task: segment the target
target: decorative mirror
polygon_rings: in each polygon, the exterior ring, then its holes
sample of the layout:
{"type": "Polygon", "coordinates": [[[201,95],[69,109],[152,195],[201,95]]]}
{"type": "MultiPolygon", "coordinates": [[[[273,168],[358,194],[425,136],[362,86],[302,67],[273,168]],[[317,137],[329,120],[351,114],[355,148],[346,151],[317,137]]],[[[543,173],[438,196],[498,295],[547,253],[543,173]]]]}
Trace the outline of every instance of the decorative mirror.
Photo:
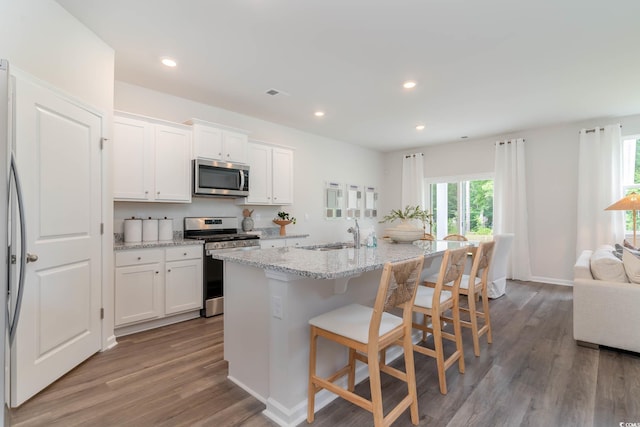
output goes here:
{"type": "Polygon", "coordinates": [[[338,219],[343,218],[343,189],[341,184],[333,182],[327,182],[325,190],[325,219],[338,219]]]}
{"type": "Polygon", "coordinates": [[[375,190],[375,187],[367,186],[364,192],[364,216],[367,218],[373,218],[377,217],[377,206],[376,208],[378,195],[375,190]]]}
{"type": "Polygon", "coordinates": [[[361,215],[361,210],[362,190],[361,186],[348,184],[346,187],[347,188],[346,195],[346,219],[358,219],[361,215]]]}

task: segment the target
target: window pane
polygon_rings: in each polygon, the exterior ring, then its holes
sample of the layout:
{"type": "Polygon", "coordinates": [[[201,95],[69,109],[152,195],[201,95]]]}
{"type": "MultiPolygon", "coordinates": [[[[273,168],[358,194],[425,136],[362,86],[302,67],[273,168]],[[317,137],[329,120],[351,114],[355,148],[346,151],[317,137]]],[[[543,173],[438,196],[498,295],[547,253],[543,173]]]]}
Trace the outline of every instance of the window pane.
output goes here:
{"type": "MultiPolygon", "coordinates": [[[[486,236],[492,234],[493,216],[493,180],[480,180],[476,181],[470,181],[469,190],[470,223],[468,228],[469,232],[467,237],[474,236],[486,236]]],[[[473,240],[479,240],[477,237],[473,240]]]]}

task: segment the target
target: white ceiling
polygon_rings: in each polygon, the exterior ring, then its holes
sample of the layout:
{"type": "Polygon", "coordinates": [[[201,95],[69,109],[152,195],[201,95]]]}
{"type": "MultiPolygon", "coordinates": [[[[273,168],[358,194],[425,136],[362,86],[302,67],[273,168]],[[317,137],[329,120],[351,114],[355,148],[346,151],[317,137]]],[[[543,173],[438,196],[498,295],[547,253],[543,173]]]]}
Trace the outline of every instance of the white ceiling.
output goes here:
{"type": "Polygon", "coordinates": [[[381,151],[389,151],[438,143],[503,134],[530,128],[598,117],[640,114],[640,0],[500,0],[169,0],[57,0],[60,4],[116,50],[116,79],[381,151]],[[176,58],[179,67],[170,70],[158,62],[163,55],[176,58]],[[401,86],[409,78],[419,84],[411,92],[401,86]],[[271,87],[289,94],[274,96],[264,94],[271,87]],[[313,114],[319,108],[327,113],[319,120],[313,114]],[[426,129],[416,132],[415,125],[424,124],[426,129]]]}

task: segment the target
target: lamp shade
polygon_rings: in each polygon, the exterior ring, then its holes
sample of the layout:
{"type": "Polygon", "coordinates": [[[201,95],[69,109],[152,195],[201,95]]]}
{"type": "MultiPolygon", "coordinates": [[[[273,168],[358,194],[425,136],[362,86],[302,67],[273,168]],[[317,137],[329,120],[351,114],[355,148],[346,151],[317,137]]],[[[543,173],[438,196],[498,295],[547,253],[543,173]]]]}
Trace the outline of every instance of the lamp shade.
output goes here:
{"type": "Polygon", "coordinates": [[[624,197],[618,201],[609,206],[604,210],[640,210],[640,194],[633,193],[624,197]]]}

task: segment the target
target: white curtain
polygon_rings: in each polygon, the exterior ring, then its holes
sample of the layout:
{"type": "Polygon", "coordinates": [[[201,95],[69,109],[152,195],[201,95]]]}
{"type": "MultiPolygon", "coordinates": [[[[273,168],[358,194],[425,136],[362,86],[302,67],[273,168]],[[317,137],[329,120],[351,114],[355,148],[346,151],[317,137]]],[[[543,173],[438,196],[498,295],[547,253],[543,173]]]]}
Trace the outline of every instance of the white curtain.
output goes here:
{"type": "Polygon", "coordinates": [[[507,268],[507,277],[519,280],[531,280],[528,226],[525,162],[525,142],[523,138],[496,143],[495,162],[494,203],[494,216],[493,231],[494,235],[509,233],[513,233],[514,237],[511,255],[511,260],[507,268]]]}
{"type": "Polygon", "coordinates": [[[577,200],[577,233],[576,250],[578,255],[585,249],[593,250],[604,244],[622,243],[624,236],[624,211],[604,211],[605,208],[622,198],[622,174],[623,169],[621,132],[620,124],[590,130],[582,129],[580,133],[577,200]]]}
{"type": "Polygon", "coordinates": [[[421,152],[414,154],[404,156],[403,163],[402,186],[402,202],[401,209],[404,209],[407,205],[424,207],[424,179],[423,168],[424,156],[421,152]]]}

